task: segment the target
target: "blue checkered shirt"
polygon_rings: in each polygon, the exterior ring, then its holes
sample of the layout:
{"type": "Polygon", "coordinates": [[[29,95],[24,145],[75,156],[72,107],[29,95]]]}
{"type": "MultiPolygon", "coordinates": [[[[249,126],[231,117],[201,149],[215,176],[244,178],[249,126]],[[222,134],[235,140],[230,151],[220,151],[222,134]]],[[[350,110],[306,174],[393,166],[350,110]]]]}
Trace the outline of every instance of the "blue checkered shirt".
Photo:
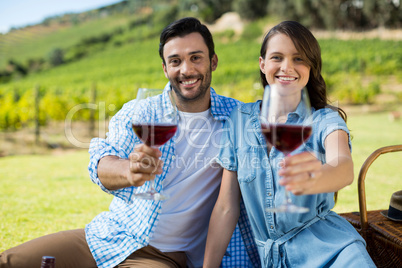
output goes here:
{"type": "MultiPolygon", "coordinates": [[[[140,187],[129,187],[112,191],[105,188],[97,176],[97,166],[100,159],[105,156],[111,155],[126,159],[140,141],[133,132],[131,122],[135,100],[132,100],[124,105],[122,109],[110,120],[109,131],[106,139],[94,138],[91,142],[89,151],[90,155],[90,162],[88,168],[91,180],[104,191],[115,196],[110,205],[110,211],[99,214],[85,228],[87,242],[98,267],[113,267],[122,262],[135,251],[147,246],[157,224],[161,203],[157,201],[143,200],[132,198],[133,192],[146,191],[149,187],[149,181],[140,187]]],[[[260,267],[260,262],[253,237],[244,206],[242,206],[241,213],[238,224],[228,247],[227,252],[222,261],[221,267],[260,267]]],[[[218,95],[211,87],[211,112],[215,120],[225,121],[233,108],[240,103],[236,100],[218,95]]],[[[175,154],[175,136],[164,145],[160,147],[162,154],[161,158],[164,162],[163,173],[155,178],[155,187],[158,192],[162,187],[162,182],[168,174],[169,167],[175,154]]],[[[169,108],[167,93],[170,89],[170,82],[165,87],[164,93],[155,99],[162,109],[169,108]]],[[[148,116],[159,116],[155,113],[148,116]]]]}

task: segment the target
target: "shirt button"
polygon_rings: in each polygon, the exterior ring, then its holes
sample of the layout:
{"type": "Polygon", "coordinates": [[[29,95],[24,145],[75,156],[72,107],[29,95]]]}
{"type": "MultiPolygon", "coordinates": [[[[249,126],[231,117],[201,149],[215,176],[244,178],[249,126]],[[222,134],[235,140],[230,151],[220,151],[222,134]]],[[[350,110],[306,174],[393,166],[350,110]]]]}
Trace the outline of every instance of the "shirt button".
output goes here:
{"type": "Polygon", "coordinates": [[[274,229],[274,226],[272,225],[271,224],[270,229],[274,229]]]}
{"type": "Polygon", "coordinates": [[[268,192],[268,196],[272,196],[272,193],[270,192],[268,192]]]}
{"type": "Polygon", "coordinates": [[[172,156],[172,160],[175,160],[176,158],[176,156],[172,156]]]}

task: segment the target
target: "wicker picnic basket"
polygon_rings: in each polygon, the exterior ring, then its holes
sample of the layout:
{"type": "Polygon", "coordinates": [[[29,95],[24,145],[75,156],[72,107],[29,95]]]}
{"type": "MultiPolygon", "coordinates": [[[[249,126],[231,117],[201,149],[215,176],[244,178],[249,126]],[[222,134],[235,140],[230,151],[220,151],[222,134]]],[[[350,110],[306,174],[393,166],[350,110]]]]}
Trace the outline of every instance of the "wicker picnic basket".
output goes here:
{"type": "MultiPolygon", "coordinates": [[[[359,212],[354,212],[339,214],[351,223],[367,242],[367,249],[377,267],[402,267],[402,222],[393,221],[383,216],[380,210],[367,211],[365,187],[365,178],[369,167],[379,156],[386,153],[402,151],[402,145],[395,145],[391,146],[383,147],[375,151],[369,156],[361,167],[358,180],[359,212]]],[[[394,189],[397,190],[402,190],[402,189],[394,189]]]]}

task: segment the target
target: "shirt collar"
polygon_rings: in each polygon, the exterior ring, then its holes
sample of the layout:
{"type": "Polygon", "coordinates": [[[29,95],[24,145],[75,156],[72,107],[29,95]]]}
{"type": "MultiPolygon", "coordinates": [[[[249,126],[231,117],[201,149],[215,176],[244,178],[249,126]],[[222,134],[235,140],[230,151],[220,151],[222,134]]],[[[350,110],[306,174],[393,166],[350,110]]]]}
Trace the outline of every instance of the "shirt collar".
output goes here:
{"type": "Polygon", "coordinates": [[[212,87],[210,87],[211,103],[211,112],[214,118],[214,119],[219,120],[228,118],[229,114],[230,114],[230,110],[226,104],[223,100],[215,91],[212,87]]]}
{"type": "MultiPolygon", "coordinates": [[[[297,116],[297,118],[305,118],[309,116],[306,114],[306,110],[302,109],[302,102],[300,102],[297,107],[295,111],[290,113],[289,114],[289,115],[293,114],[297,116]]],[[[311,113],[314,113],[315,110],[312,106],[311,109],[311,113]]]]}
{"type": "Polygon", "coordinates": [[[258,117],[260,113],[260,106],[262,101],[260,100],[257,101],[251,105],[241,105],[239,109],[242,112],[251,115],[256,116],[258,117]]]}
{"type": "Polygon", "coordinates": [[[305,110],[303,109],[302,108],[302,102],[300,102],[297,107],[295,111],[294,112],[290,112],[289,115],[294,115],[298,117],[299,118],[303,118],[305,114],[305,110]]]}
{"type": "MultiPolygon", "coordinates": [[[[230,113],[230,110],[224,102],[212,87],[210,87],[210,109],[211,113],[215,120],[218,120],[227,119],[230,113]]],[[[172,90],[170,82],[168,82],[164,88],[164,92],[166,97],[169,95],[166,93],[172,90]]]]}
{"type": "MultiPolygon", "coordinates": [[[[244,113],[249,114],[255,116],[259,116],[261,110],[260,107],[262,102],[263,101],[259,100],[252,105],[243,105],[240,107],[240,111],[244,113]]],[[[288,114],[297,116],[297,118],[303,118],[306,116],[305,111],[302,107],[301,103],[299,103],[295,111],[288,114]]],[[[316,111],[314,110],[316,109],[312,108],[312,112],[316,111]]]]}
{"type": "Polygon", "coordinates": [[[170,86],[165,86],[164,90],[162,94],[162,99],[161,104],[162,106],[162,110],[166,110],[172,113],[176,112],[177,111],[173,109],[173,106],[169,95],[171,90],[170,86]]]}

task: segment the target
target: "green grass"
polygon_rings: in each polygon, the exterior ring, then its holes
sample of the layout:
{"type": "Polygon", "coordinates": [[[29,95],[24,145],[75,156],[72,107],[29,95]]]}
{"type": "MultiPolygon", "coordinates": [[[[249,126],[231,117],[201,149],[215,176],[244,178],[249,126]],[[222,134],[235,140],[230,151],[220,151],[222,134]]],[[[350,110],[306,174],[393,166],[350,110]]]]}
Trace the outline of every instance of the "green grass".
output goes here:
{"type": "Polygon", "coordinates": [[[111,198],[90,181],[86,168],[88,163],[88,152],[81,151],[62,155],[47,155],[17,156],[1,158],[0,162],[0,252],[8,248],[42,235],[68,229],[82,228],[97,214],[108,209],[111,198]]]}
{"type": "MultiPolygon", "coordinates": [[[[391,122],[388,118],[388,113],[374,113],[372,114],[350,115],[348,119],[348,125],[351,131],[353,137],[352,144],[352,156],[354,161],[355,171],[355,179],[352,185],[346,187],[339,192],[339,201],[335,208],[337,212],[359,211],[358,205],[357,182],[360,169],[367,157],[377,149],[381,147],[398,144],[402,144],[400,136],[402,129],[402,121],[397,121],[391,122]]],[[[392,193],[398,190],[402,190],[401,170],[400,165],[402,157],[402,152],[395,152],[382,155],[372,164],[367,173],[365,182],[366,186],[367,207],[369,210],[380,209],[388,209],[390,198],[392,193]]]]}
{"type": "MultiPolygon", "coordinates": [[[[0,158],[0,252],[5,249],[42,235],[67,229],[82,228],[96,215],[103,211],[107,210],[112,197],[103,192],[91,182],[87,170],[88,154],[85,150],[61,155],[46,155],[16,156],[0,158]]],[[[357,178],[359,170],[364,161],[372,152],[380,147],[401,143],[400,134],[402,130],[402,121],[388,122],[387,113],[374,113],[372,114],[350,114],[348,124],[353,136],[353,157],[355,165],[355,180],[353,184],[341,190],[335,211],[340,212],[358,211],[357,178]]],[[[383,155],[374,162],[367,175],[366,182],[368,209],[387,209],[392,192],[402,189],[402,181],[400,177],[400,164],[402,157],[402,152],[383,155]]]]}

